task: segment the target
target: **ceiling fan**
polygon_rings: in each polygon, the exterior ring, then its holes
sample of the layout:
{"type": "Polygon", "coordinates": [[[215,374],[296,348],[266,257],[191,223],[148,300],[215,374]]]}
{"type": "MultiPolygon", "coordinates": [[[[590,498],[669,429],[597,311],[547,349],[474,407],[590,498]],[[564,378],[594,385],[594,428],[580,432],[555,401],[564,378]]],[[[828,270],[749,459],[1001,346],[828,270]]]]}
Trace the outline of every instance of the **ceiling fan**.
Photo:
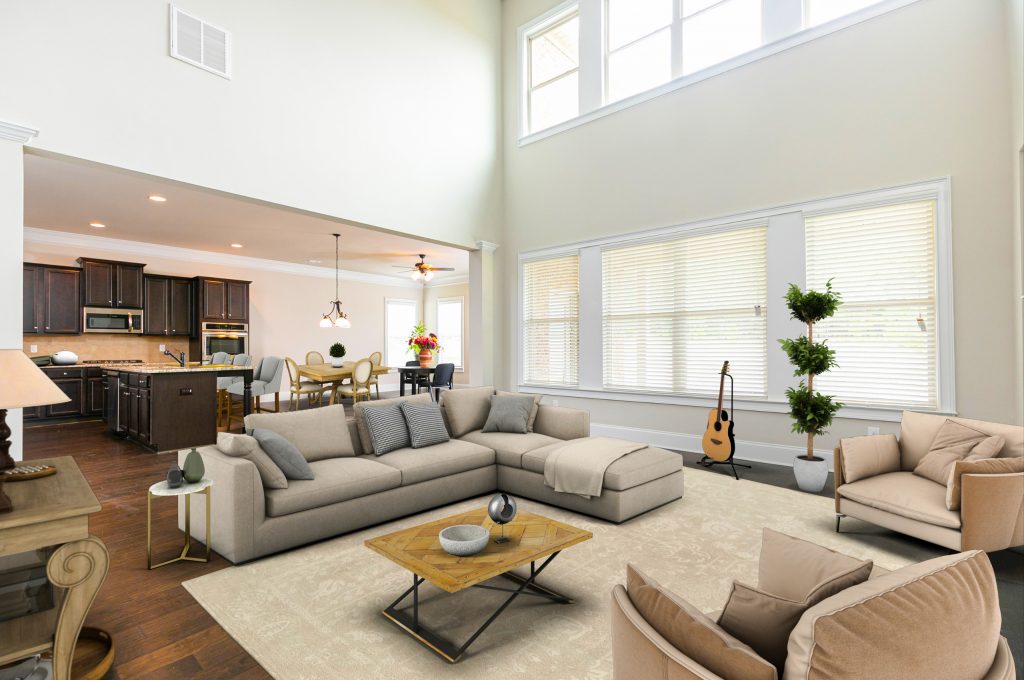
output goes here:
{"type": "Polygon", "coordinates": [[[399,268],[411,273],[412,279],[426,282],[432,279],[435,271],[454,271],[454,267],[436,267],[425,262],[426,254],[418,254],[420,260],[411,267],[406,267],[398,265],[393,265],[393,267],[399,268]]]}

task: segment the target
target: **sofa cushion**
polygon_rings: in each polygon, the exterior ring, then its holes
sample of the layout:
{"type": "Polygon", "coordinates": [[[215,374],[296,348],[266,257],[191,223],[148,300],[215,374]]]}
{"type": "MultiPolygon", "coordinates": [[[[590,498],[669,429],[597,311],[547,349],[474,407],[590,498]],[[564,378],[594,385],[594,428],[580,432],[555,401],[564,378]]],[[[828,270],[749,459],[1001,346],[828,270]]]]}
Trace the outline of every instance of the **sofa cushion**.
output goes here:
{"type": "Polygon", "coordinates": [[[972,454],[975,448],[979,448],[979,455],[984,452],[989,457],[994,456],[1002,446],[1003,441],[1001,437],[994,437],[988,442],[989,435],[951,420],[947,419],[937,433],[927,453],[913,469],[915,474],[940,484],[946,484],[954,463],[972,454]]]}
{"type": "Polygon", "coordinates": [[[490,409],[490,399],[494,392],[493,387],[479,387],[444,391],[441,397],[441,404],[445,411],[452,436],[458,438],[472,431],[482,429],[487,419],[490,409]]]}
{"type": "Polygon", "coordinates": [[[432,399],[428,391],[416,395],[365,402],[360,401],[354,404],[353,411],[356,424],[358,430],[363,452],[369,454],[373,452],[373,444],[364,414],[364,409],[368,407],[377,407],[393,405],[399,405],[405,401],[416,403],[430,403],[432,399]]]}
{"type": "Polygon", "coordinates": [[[1006,440],[1003,449],[997,457],[1024,457],[1024,427],[963,418],[949,418],[937,415],[904,411],[902,415],[900,436],[901,458],[901,468],[906,471],[913,470],[924,456],[928,453],[935,436],[947,419],[962,424],[990,435],[1000,435],[1006,440]]]}
{"type": "Polygon", "coordinates": [[[538,394],[534,395],[525,395],[521,393],[509,392],[498,390],[495,394],[499,396],[532,396],[534,400],[529,416],[527,424],[527,432],[533,432],[535,423],[539,408],[543,395],[538,394]]]}
{"type": "Polygon", "coordinates": [[[488,415],[484,425],[481,429],[484,432],[502,432],[524,434],[528,433],[528,424],[532,410],[536,404],[533,396],[512,395],[508,396],[492,395],[488,415]]]}
{"type": "Polygon", "coordinates": [[[453,439],[445,443],[418,449],[408,448],[399,449],[377,458],[379,462],[400,472],[402,487],[495,464],[494,450],[466,441],[453,439]]]}
{"type": "Polygon", "coordinates": [[[275,517],[317,508],[378,493],[399,486],[401,482],[401,473],[392,467],[381,464],[371,457],[346,457],[316,461],[309,464],[315,476],[312,480],[292,481],[287,489],[266,490],[266,515],[275,517]]]}
{"type": "Polygon", "coordinates": [[[523,434],[496,432],[485,433],[479,430],[465,434],[461,439],[487,447],[495,451],[497,464],[517,468],[522,468],[522,455],[528,452],[548,445],[563,442],[555,438],[535,432],[523,434]]]}
{"type": "MultiPolygon", "coordinates": [[[[605,471],[604,488],[616,491],[623,491],[660,478],[681,470],[683,466],[682,457],[678,454],[654,447],[646,447],[615,460],[605,471]]],[[[525,453],[522,457],[522,468],[543,475],[546,458],[556,449],[566,443],[559,440],[554,443],[525,453]]]]}
{"type": "Polygon", "coordinates": [[[356,455],[348,427],[344,406],[339,404],[320,408],[278,413],[254,413],[245,417],[245,426],[246,430],[261,429],[276,432],[289,441],[297,448],[306,460],[311,462],[335,457],[356,455]]]}
{"type": "Polygon", "coordinates": [[[401,410],[407,424],[412,448],[421,448],[447,442],[450,438],[446,425],[438,405],[433,403],[427,404],[419,404],[404,402],[401,406],[401,410]]]}
{"type": "Polygon", "coordinates": [[[252,431],[252,435],[259,444],[260,448],[264,451],[289,480],[308,480],[313,479],[314,475],[308,463],[294,445],[276,432],[257,428],[252,431]]]}
{"type": "Polygon", "coordinates": [[[370,433],[373,453],[379,456],[398,449],[409,447],[411,442],[408,424],[399,405],[366,407],[362,413],[370,433]]]}
{"type": "Polygon", "coordinates": [[[956,529],[961,528],[961,520],[959,512],[949,510],[946,506],[946,487],[908,472],[896,472],[877,476],[840,486],[838,492],[840,496],[862,504],[905,517],[934,525],[956,529]]]}
{"type": "Polygon", "coordinates": [[[871,476],[900,470],[900,449],[895,435],[871,435],[845,438],[840,441],[843,478],[847,484],[871,476]]]}
{"type": "Polygon", "coordinates": [[[962,486],[962,474],[1003,474],[1024,473],[1024,458],[974,458],[970,456],[966,459],[956,462],[946,488],[946,507],[950,510],[959,510],[961,506],[962,486]]]}
{"type": "Polygon", "coordinates": [[[259,473],[264,488],[272,489],[289,487],[287,477],[262,448],[254,437],[248,435],[219,432],[216,446],[224,454],[232,457],[245,458],[255,465],[259,473]]]}
{"type": "Polygon", "coordinates": [[[627,568],[627,595],[637,611],[649,625],[671,645],[719,677],[728,680],[775,680],[777,676],[774,667],[755,653],[750,647],[734,637],[701,612],[648,577],[628,563],[627,568]]]}
{"type": "Polygon", "coordinates": [[[955,680],[987,677],[999,644],[1001,619],[995,578],[987,556],[979,550],[941,557],[909,566],[855,585],[821,602],[805,612],[790,637],[784,677],[818,680],[829,678],[870,678],[884,680],[910,677],[934,680],[955,680]]]}
{"type": "Polygon", "coordinates": [[[872,572],[873,562],[869,560],[862,560],[837,552],[815,543],[781,533],[768,528],[763,528],[758,571],[758,588],[768,593],[791,600],[801,602],[809,599],[816,602],[823,598],[821,591],[829,591],[828,596],[841,589],[867,579],[872,572]],[[841,581],[846,584],[838,588],[834,584],[841,581]],[[848,580],[852,573],[853,581],[848,580]]]}

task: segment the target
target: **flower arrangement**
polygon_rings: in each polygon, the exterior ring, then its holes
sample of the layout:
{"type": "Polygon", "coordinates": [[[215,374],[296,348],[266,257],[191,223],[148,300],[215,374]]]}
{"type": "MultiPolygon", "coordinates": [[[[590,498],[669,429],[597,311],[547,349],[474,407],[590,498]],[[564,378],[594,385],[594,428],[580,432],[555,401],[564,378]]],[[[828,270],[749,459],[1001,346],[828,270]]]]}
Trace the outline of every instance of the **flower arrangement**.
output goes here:
{"type": "Polygon", "coordinates": [[[430,334],[428,335],[415,335],[409,339],[409,349],[417,354],[425,350],[436,352],[439,348],[436,335],[430,334]]]}

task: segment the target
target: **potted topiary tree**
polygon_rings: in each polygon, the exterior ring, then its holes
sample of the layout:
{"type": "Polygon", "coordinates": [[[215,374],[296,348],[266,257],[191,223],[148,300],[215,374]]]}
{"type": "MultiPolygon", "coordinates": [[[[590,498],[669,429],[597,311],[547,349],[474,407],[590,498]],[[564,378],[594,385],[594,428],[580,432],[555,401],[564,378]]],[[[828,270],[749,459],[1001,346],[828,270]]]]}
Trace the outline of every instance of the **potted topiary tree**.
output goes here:
{"type": "Polygon", "coordinates": [[[809,290],[803,292],[794,284],[790,284],[785,300],[792,317],[806,324],[807,334],[796,339],[784,339],[778,340],[790,361],[796,368],[793,375],[801,377],[800,386],[788,388],[786,394],[790,407],[790,414],[793,420],[792,431],[806,434],[806,453],[794,459],[794,472],[799,488],[804,491],[816,493],[823,489],[827,480],[828,470],[827,462],[822,458],[814,455],[814,436],[825,434],[835,414],[843,405],[829,396],[813,390],[814,377],[823,374],[836,365],[834,351],[823,342],[815,343],[813,339],[814,324],[833,315],[841,303],[840,294],[833,291],[830,279],[824,292],[809,290]]]}
{"type": "Polygon", "coordinates": [[[343,359],[347,352],[346,348],[341,342],[334,342],[329,349],[329,354],[331,358],[332,367],[339,368],[343,365],[343,359]]]}

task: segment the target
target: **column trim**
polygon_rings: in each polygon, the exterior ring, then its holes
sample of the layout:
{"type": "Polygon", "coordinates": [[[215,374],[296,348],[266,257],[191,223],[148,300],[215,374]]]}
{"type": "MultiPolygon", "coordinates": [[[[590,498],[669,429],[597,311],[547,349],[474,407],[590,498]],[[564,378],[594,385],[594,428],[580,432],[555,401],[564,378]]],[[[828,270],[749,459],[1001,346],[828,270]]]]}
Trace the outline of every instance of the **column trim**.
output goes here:
{"type": "Polygon", "coordinates": [[[33,137],[37,136],[39,131],[36,129],[0,119],[0,139],[4,139],[24,144],[28,143],[33,137]]]}

